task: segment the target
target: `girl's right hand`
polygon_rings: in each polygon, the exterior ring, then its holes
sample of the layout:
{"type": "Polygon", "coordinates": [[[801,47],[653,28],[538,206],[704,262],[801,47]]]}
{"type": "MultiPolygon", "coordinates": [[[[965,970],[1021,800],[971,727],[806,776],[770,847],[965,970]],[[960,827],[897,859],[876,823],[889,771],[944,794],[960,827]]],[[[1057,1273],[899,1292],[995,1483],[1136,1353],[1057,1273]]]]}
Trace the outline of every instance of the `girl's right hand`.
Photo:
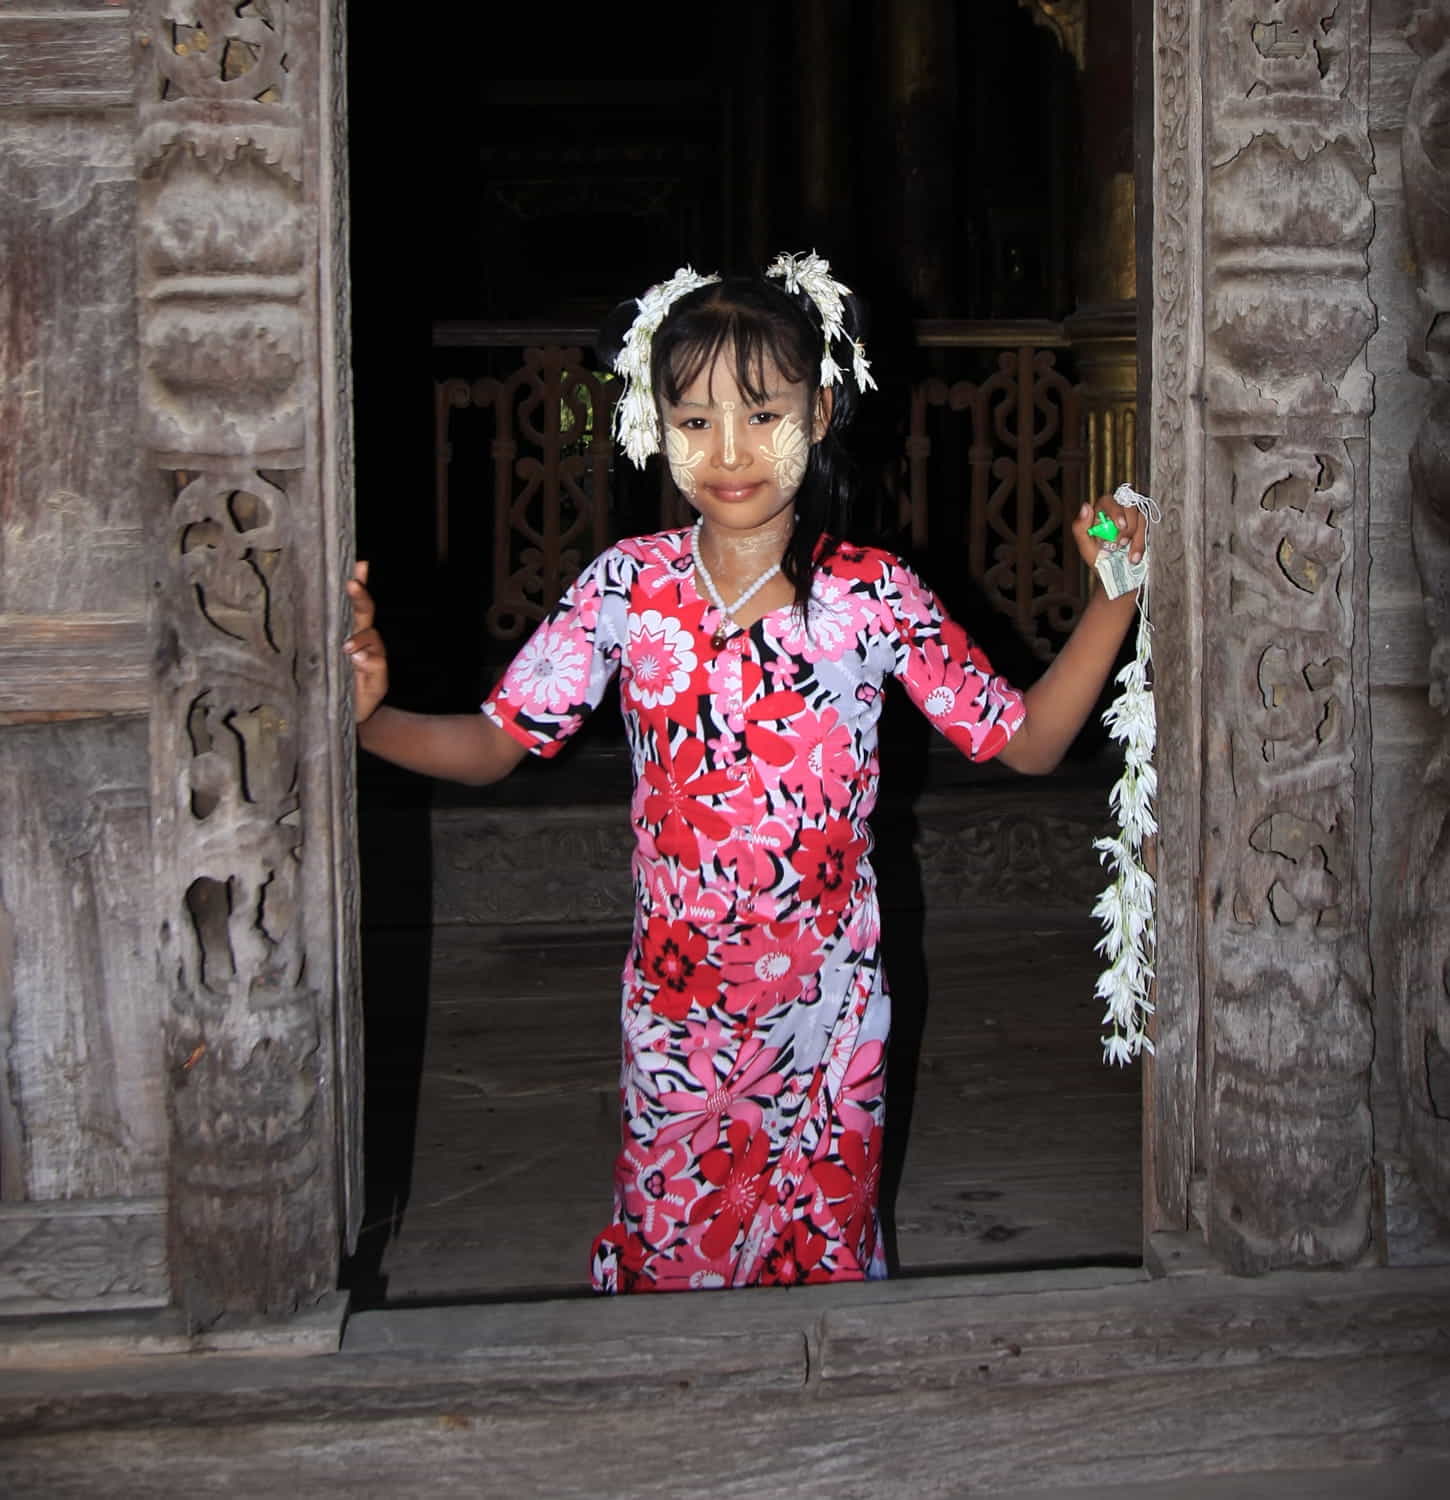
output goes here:
{"type": "Polygon", "coordinates": [[[386,651],[381,637],[373,625],[375,611],[373,599],[366,586],[369,565],[365,560],[355,563],[354,578],[345,585],[353,611],[353,631],[343,648],[353,666],[356,723],[360,726],[369,718],[386,695],[388,684],[386,651]]]}

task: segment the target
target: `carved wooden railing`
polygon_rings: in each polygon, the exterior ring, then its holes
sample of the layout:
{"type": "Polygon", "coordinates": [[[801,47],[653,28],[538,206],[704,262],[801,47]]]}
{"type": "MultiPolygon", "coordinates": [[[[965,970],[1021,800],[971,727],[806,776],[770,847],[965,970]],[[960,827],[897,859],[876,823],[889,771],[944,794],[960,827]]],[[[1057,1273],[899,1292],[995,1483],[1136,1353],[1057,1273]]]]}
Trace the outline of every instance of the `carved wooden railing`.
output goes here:
{"type": "MultiPolygon", "coordinates": [[[[988,323],[937,321],[918,324],[915,338],[927,361],[953,374],[931,375],[912,386],[898,428],[899,456],[888,463],[884,487],[892,513],[880,519],[919,555],[928,547],[958,552],[973,580],[1040,656],[1049,657],[1080,615],[1087,585],[1071,541],[1070,524],[1090,477],[1122,459],[1090,451],[1090,438],[1121,432],[1133,411],[1101,413],[1057,364],[1071,343],[1061,324],[1034,320],[988,323]]],[[[437,324],[433,339],[448,368],[486,362],[489,374],[442,374],[435,382],[435,506],[437,555],[446,560],[459,508],[469,503],[456,480],[464,443],[474,450],[470,490],[482,493],[481,444],[489,443],[492,597],[484,623],[494,642],[517,641],[540,619],[587,559],[620,534],[683,523],[687,510],[660,464],[641,477],[614,457],[609,424],[618,384],[586,359],[593,330],[560,324],[437,324]],[[461,413],[492,411],[492,430],[478,424],[465,436],[461,413]]]]}

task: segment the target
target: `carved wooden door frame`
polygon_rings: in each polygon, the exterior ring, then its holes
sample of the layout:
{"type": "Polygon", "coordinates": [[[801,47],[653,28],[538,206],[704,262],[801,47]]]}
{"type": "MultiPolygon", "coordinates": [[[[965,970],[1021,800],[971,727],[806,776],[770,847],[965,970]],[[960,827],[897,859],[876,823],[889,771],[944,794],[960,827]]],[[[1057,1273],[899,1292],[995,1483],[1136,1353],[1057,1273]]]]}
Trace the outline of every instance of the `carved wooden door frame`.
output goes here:
{"type": "Polygon", "coordinates": [[[197,1325],[225,1312],[285,1312],[329,1292],[360,1215],[361,1073],[352,733],[340,645],[345,629],[341,583],[351,570],[352,519],[342,0],[146,0],[134,6],[141,438],[152,492],[157,640],[152,743],[156,895],[169,1086],[169,1253],[173,1298],[197,1325]]]}
{"type": "Polygon", "coordinates": [[[1237,1270],[1356,1262],[1371,1246],[1374,1143],[1369,1104],[1373,1032],[1369,970],[1368,431],[1373,392],[1364,350],[1375,325],[1367,252],[1373,229],[1368,103],[1370,2],[1259,4],[1253,0],[1153,0],[1151,483],[1165,510],[1153,564],[1160,784],[1157,1054],[1145,1071],[1145,1229],[1199,1227],[1217,1256],[1237,1270]]]}
{"type": "MultiPolygon", "coordinates": [[[[1239,1269],[1351,1261],[1369,1246],[1371,1161],[1367,947],[1366,482],[1369,197],[1368,0],[1331,7],[1291,0],[1266,21],[1256,0],[1155,0],[1152,15],[1153,186],[1150,476],[1166,510],[1154,557],[1161,778],[1157,1054],[1145,1071],[1145,1231],[1200,1226],[1214,1251],[1239,1269]],[[1328,244],[1316,204],[1333,203],[1328,244]]],[[[142,421],[158,485],[160,680],[154,717],[159,890],[170,1009],[173,1276],[179,1300],[204,1318],[213,1307],[306,1301],[329,1285],[356,1206],[343,1207],[351,1174],[331,1149],[356,1150],[355,912],[349,727],[338,658],[340,586],[350,560],[341,129],[341,0],[256,0],[250,5],[149,0],[138,8],[142,421]]]]}

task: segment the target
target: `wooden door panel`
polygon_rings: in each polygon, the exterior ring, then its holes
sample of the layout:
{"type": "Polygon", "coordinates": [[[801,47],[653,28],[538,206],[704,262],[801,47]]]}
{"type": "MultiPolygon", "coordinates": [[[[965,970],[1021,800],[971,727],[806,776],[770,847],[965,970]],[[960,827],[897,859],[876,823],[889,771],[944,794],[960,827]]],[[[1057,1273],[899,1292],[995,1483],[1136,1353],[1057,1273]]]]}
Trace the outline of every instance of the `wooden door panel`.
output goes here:
{"type": "Polygon", "coordinates": [[[147,727],[144,719],[99,718],[0,729],[0,843],[5,904],[13,929],[11,986],[0,1021],[7,1066],[0,1082],[6,1117],[18,1128],[6,1131],[0,1192],[7,1201],[159,1196],[163,1192],[165,1165],[160,1006],[151,928],[147,727]]]}
{"type": "Polygon", "coordinates": [[[136,437],[135,186],[130,14],[54,4],[42,12],[0,14],[0,491],[0,1201],[0,1311],[11,1313],[163,1304],[169,1295],[165,1255],[166,1120],[155,936],[150,805],[150,573],[143,483],[136,437]]]}

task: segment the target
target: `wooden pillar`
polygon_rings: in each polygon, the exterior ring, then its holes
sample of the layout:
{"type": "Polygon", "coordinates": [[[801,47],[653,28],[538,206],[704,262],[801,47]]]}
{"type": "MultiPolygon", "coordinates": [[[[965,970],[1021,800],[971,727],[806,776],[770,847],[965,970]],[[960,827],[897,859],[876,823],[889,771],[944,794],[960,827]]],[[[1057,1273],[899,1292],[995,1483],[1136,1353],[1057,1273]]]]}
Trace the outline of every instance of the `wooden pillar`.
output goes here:
{"type": "Polygon", "coordinates": [[[851,114],[847,106],[849,87],[848,17],[834,0],[800,0],[796,10],[799,92],[799,124],[802,243],[810,242],[839,264],[851,265],[849,230],[854,221],[851,205],[851,114]]]}
{"type": "Polygon", "coordinates": [[[1368,810],[1366,444],[1372,390],[1363,352],[1375,321],[1366,286],[1371,156],[1367,130],[1368,3],[1278,6],[1270,20],[1252,0],[1161,1],[1157,9],[1158,170],[1153,483],[1169,512],[1154,562],[1164,821],[1160,875],[1160,1026],[1165,1043],[1155,1076],[1155,1136],[1174,1159],[1153,1163],[1157,1216],[1166,1223],[1189,1206],[1184,1173],[1198,1177],[1199,1218],[1213,1250],[1237,1270],[1353,1262],[1369,1248],[1371,1228],[1370,1014],[1367,945],[1368,810]],[[1182,1083],[1198,1070],[1198,1119],[1184,1120],[1182,1083]],[[1191,1123],[1192,1155],[1176,1150],[1173,1129],[1191,1123]]]}
{"type": "Polygon", "coordinates": [[[878,235],[888,237],[892,253],[880,256],[885,263],[904,266],[907,292],[917,316],[949,316],[952,311],[953,284],[949,250],[954,241],[954,155],[956,148],[956,77],[955,14],[950,0],[890,0],[883,17],[885,52],[885,102],[894,151],[887,211],[879,216],[878,235]]]}
{"type": "Polygon", "coordinates": [[[1443,330],[1450,318],[1450,169],[1443,150],[1443,102],[1450,87],[1450,2],[1424,7],[1409,30],[1409,40],[1422,59],[1409,98],[1401,152],[1408,232],[1416,276],[1416,325],[1408,350],[1412,369],[1426,379],[1427,400],[1408,460],[1414,557],[1421,581],[1430,636],[1430,704],[1445,718],[1438,742],[1431,749],[1409,817],[1395,944],[1400,956],[1397,992],[1403,1146],[1416,1180],[1445,1224],[1450,1224],[1450,993],[1445,982],[1450,972],[1450,351],[1443,330]]]}
{"type": "Polygon", "coordinates": [[[157,632],[152,728],[152,800],[170,1133],[169,1242],[174,1297],[197,1327],[225,1313],[285,1314],[332,1289],[342,1244],[356,1224],[356,920],[350,736],[340,658],[342,585],[351,552],[345,330],[346,250],[340,157],[342,13],[335,0],[284,0],[245,9],[219,0],[149,0],[135,7],[141,434],[154,482],[152,525],[157,632]]]}

